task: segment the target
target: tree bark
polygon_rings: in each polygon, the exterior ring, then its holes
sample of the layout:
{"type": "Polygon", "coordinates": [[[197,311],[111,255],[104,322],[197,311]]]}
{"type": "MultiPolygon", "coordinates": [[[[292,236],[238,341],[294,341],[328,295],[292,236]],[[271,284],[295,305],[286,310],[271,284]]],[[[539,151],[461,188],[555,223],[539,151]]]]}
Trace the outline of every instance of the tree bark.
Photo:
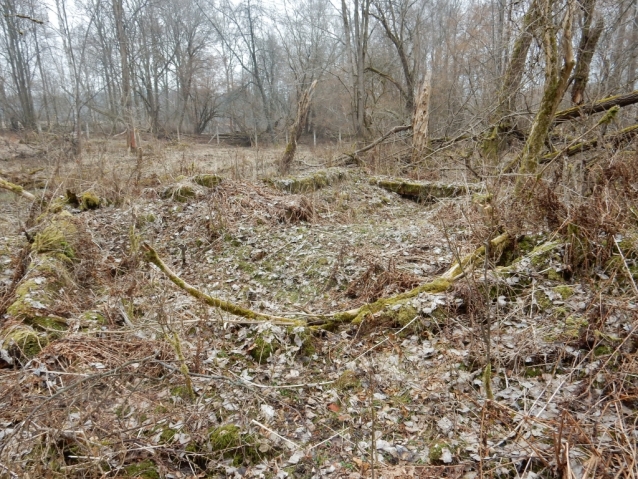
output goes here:
{"type": "Polygon", "coordinates": [[[431,89],[431,72],[428,71],[424,80],[417,100],[416,109],[413,120],[413,141],[412,162],[416,163],[423,153],[427,151],[428,145],[428,132],[429,108],[431,89]]]}
{"type": "Polygon", "coordinates": [[[533,39],[533,35],[538,26],[539,7],[538,0],[533,0],[522,20],[523,25],[522,30],[515,42],[503,79],[501,88],[498,94],[497,107],[491,119],[491,125],[486,136],[483,140],[481,146],[481,151],[486,158],[496,159],[504,146],[503,135],[513,127],[508,117],[515,111],[515,98],[520,87],[525,67],[527,56],[533,39]]]}
{"type": "Polygon", "coordinates": [[[137,146],[136,143],[135,132],[134,115],[132,107],[132,96],[129,65],[128,60],[128,40],[125,29],[123,3],[122,0],[112,0],[113,10],[121,62],[122,88],[122,103],[127,131],[127,147],[132,150],[136,150],[137,146]]]}
{"type": "MultiPolygon", "coordinates": [[[[551,19],[554,0],[546,0],[542,8],[544,22],[543,47],[545,55],[545,80],[544,91],[540,107],[536,115],[529,135],[520,156],[520,166],[519,173],[523,175],[536,173],[539,155],[543,148],[549,131],[552,125],[557,108],[565,93],[569,82],[570,75],[575,63],[572,46],[572,30],[573,0],[568,0],[567,9],[559,32],[551,19]],[[559,51],[558,39],[560,33],[562,43],[562,56],[559,51]]],[[[524,176],[520,176],[517,185],[518,192],[520,194],[524,176]]]]}
{"type": "Polygon", "coordinates": [[[303,92],[298,103],[296,120],[290,128],[289,133],[289,142],[286,147],[280,166],[280,171],[287,174],[294,158],[298,141],[301,136],[308,114],[317,80],[315,80],[306,91],[303,92]]]}
{"type": "Polygon", "coordinates": [[[615,106],[623,107],[638,103],[638,89],[629,93],[622,95],[618,95],[606,98],[584,105],[574,107],[557,112],[554,118],[554,123],[560,123],[572,120],[583,116],[590,115],[606,111],[615,106]]]}
{"type": "Polygon", "coordinates": [[[577,105],[583,104],[584,98],[584,93],[589,77],[590,67],[597,44],[604,27],[603,17],[599,18],[593,28],[591,27],[594,15],[596,0],[585,0],[582,4],[584,15],[582,31],[577,53],[577,57],[571,94],[572,102],[577,105]]]}

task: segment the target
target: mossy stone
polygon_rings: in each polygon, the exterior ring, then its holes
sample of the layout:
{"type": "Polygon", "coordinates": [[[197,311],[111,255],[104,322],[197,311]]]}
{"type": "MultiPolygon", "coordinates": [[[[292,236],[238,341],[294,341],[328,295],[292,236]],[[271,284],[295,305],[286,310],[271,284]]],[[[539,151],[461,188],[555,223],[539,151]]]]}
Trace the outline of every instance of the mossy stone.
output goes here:
{"type": "Polygon", "coordinates": [[[278,344],[273,338],[269,341],[265,340],[261,335],[257,335],[254,339],[254,343],[253,347],[250,351],[251,357],[260,364],[265,363],[268,359],[278,348],[278,344]]]}
{"type": "Polygon", "coordinates": [[[450,447],[446,443],[442,442],[438,442],[430,447],[429,454],[429,458],[432,463],[437,463],[441,461],[443,454],[443,450],[450,447]]]}
{"type": "Polygon", "coordinates": [[[3,349],[7,350],[9,356],[19,360],[26,359],[30,359],[34,357],[48,344],[49,340],[46,335],[37,332],[32,328],[25,325],[15,324],[6,328],[0,332],[0,344],[3,349]]]}
{"type": "Polygon", "coordinates": [[[39,254],[51,253],[62,259],[69,260],[76,260],[76,255],[72,246],[73,240],[77,233],[77,228],[71,219],[59,214],[57,218],[35,236],[32,246],[32,251],[39,254]]]}

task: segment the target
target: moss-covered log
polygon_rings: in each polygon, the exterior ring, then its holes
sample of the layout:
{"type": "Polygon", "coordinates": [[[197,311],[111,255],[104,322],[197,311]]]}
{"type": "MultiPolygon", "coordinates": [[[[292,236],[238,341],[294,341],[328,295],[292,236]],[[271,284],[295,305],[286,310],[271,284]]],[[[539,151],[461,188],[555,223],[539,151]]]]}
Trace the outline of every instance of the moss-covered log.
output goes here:
{"type": "Polygon", "coordinates": [[[619,132],[604,136],[602,142],[597,138],[576,143],[561,151],[547,154],[542,157],[538,162],[542,164],[547,163],[562,155],[570,157],[580,153],[594,149],[602,145],[603,146],[608,145],[613,148],[617,148],[635,138],[638,134],[638,124],[634,124],[619,131],[619,132]]]}
{"type": "MultiPolygon", "coordinates": [[[[314,315],[310,314],[300,315],[296,318],[288,318],[256,312],[225,300],[213,297],[195,288],[176,275],[162,260],[150,245],[145,242],[143,246],[146,252],[146,260],[156,266],[176,285],[195,298],[200,300],[213,307],[245,319],[250,323],[257,321],[269,321],[277,323],[293,325],[308,325],[319,328],[329,328],[336,324],[343,323],[359,324],[366,317],[378,313],[388,307],[399,306],[422,293],[440,293],[445,291],[457,280],[470,270],[485,256],[485,245],[460,260],[462,264],[455,263],[448,271],[438,278],[430,282],[422,284],[411,290],[391,297],[381,298],[376,301],[351,310],[334,313],[314,315]]],[[[505,233],[491,240],[491,249],[503,248],[510,239],[509,235],[505,233]]]]}
{"type": "Polygon", "coordinates": [[[233,315],[241,317],[253,321],[269,321],[286,324],[295,325],[302,324],[297,320],[256,312],[227,301],[211,296],[195,288],[182,279],[171,270],[163,261],[152,247],[148,243],[144,243],[143,247],[146,253],[145,259],[156,266],[176,285],[194,297],[213,307],[218,308],[233,315]]]}
{"type": "Polygon", "coordinates": [[[401,179],[385,178],[371,178],[369,181],[371,184],[416,201],[423,202],[439,198],[446,198],[462,196],[479,190],[481,185],[471,185],[451,183],[450,184],[435,182],[409,182],[401,179]]]}
{"type": "Polygon", "coordinates": [[[608,110],[615,106],[624,107],[638,103],[638,90],[635,90],[629,93],[605,98],[585,105],[577,106],[557,112],[554,119],[554,123],[561,123],[585,116],[603,112],[608,110]]]}
{"type": "Polygon", "coordinates": [[[36,198],[33,194],[27,191],[21,186],[10,182],[1,178],[0,179],[0,188],[10,191],[17,195],[21,196],[33,202],[36,198]]]}
{"type": "Polygon", "coordinates": [[[86,242],[90,241],[77,219],[57,205],[53,205],[39,217],[30,248],[31,252],[31,261],[24,274],[13,293],[13,298],[6,311],[7,320],[0,333],[0,343],[5,350],[16,353],[13,359],[19,361],[30,358],[40,350],[39,346],[45,345],[53,339],[60,336],[68,326],[68,314],[72,312],[70,307],[76,308],[81,302],[73,300],[79,289],[75,281],[75,267],[82,255],[81,249],[86,247],[86,242]]]}
{"type": "Polygon", "coordinates": [[[347,170],[339,168],[329,168],[324,170],[318,171],[310,174],[293,177],[275,178],[265,180],[267,184],[280,190],[295,194],[300,193],[302,194],[312,192],[325,187],[342,181],[347,178],[347,170]]]}

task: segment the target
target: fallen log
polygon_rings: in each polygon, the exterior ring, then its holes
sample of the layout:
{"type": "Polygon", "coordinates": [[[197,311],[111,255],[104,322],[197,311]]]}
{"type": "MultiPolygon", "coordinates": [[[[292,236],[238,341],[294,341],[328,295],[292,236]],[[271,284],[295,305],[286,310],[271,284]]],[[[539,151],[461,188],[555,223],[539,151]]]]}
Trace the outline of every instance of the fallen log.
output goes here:
{"type": "Polygon", "coordinates": [[[343,181],[347,176],[347,170],[340,168],[328,168],[328,169],[317,171],[309,174],[292,177],[276,178],[266,179],[265,182],[269,185],[286,192],[295,194],[296,193],[302,194],[312,192],[330,185],[343,181]]]}
{"type": "Polygon", "coordinates": [[[470,185],[457,183],[423,182],[409,182],[401,179],[385,178],[370,178],[369,184],[385,189],[418,202],[422,202],[431,201],[438,198],[448,198],[466,195],[479,190],[482,185],[470,185]]]}
{"type": "Polygon", "coordinates": [[[622,107],[638,103],[638,90],[635,90],[627,94],[614,96],[606,98],[584,105],[574,107],[557,112],[554,117],[554,123],[560,123],[572,120],[580,117],[594,114],[606,111],[615,106],[622,107]]]}
{"type": "MultiPolygon", "coordinates": [[[[422,284],[411,290],[391,297],[383,298],[354,309],[335,313],[321,314],[300,314],[290,318],[257,312],[228,301],[208,295],[184,281],[167,266],[152,247],[148,243],[144,243],[143,247],[146,252],[145,259],[159,268],[171,282],[195,298],[211,306],[245,319],[237,322],[251,324],[257,321],[270,321],[280,324],[296,326],[304,325],[320,329],[328,329],[340,323],[347,323],[358,324],[368,316],[376,314],[389,306],[396,305],[413,298],[422,293],[440,293],[445,291],[457,280],[464,276],[476,264],[480,263],[485,253],[485,246],[482,246],[453,265],[446,273],[430,282],[422,284]]],[[[501,249],[511,240],[509,234],[504,233],[490,241],[490,248],[501,249]]]]}

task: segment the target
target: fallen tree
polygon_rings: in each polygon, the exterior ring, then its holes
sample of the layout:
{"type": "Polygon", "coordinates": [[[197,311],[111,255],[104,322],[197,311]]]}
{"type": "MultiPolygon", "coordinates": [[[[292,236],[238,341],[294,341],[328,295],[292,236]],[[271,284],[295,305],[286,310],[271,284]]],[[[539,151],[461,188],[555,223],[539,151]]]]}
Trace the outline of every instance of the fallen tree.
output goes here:
{"type": "MultiPolygon", "coordinates": [[[[354,309],[340,312],[324,314],[299,314],[292,317],[285,317],[257,312],[228,301],[208,295],[189,284],[172,271],[148,243],[144,243],[143,247],[146,253],[145,260],[155,265],[174,284],[195,298],[211,306],[244,319],[237,322],[251,324],[257,321],[270,321],[277,324],[296,326],[310,326],[317,329],[329,329],[338,324],[343,323],[359,324],[368,316],[376,314],[389,306],[396,306],[423,293],[438,293],[446,291],[457,280],[464,276],[476,264],[480,264],[485,254],[485,245],[479,248],[452,265],[444,274],[430,282],[422,284],[406,292],[390,297],[382,298],[354,309]]],[[[490,250],[502,250],[511,239],[508,233],[503,233],[490,241],[490,250]]]]}

